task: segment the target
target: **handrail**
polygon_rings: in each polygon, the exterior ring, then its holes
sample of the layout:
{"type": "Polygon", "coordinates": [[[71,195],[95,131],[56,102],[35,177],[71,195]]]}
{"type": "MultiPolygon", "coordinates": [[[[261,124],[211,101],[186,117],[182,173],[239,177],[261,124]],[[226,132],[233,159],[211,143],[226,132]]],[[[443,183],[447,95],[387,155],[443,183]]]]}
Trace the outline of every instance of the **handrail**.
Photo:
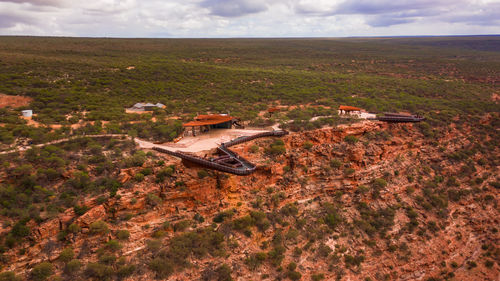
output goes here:
{"type": "Polygon", "coordinates": [[[408,116],[401,116],[403,115],[397,116],[393,116],[387,115],[385,116],[381,116],[374,118],[377,120],[392,123],[399,123],[416,122],[420,122],[425,120],[425,117],[415,116],[416,115],[408,116]]]}

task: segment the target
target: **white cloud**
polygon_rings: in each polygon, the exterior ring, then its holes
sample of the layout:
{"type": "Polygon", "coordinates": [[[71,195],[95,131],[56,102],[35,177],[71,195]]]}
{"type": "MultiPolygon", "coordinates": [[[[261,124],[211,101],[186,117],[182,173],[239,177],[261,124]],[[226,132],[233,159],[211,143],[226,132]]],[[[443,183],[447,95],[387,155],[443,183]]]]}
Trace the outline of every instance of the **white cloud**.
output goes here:
{"type": "Polygon", "coordinates": [[[9,35],[57,35],[80,36],[137,37],[254,37],[319,36],[323,37],[346,36],[476,34],[500,34],[500,0],[371,0],[189,0],[92,0],[82,1],[60,0],[0,0],[0,34],[9,35]]]}

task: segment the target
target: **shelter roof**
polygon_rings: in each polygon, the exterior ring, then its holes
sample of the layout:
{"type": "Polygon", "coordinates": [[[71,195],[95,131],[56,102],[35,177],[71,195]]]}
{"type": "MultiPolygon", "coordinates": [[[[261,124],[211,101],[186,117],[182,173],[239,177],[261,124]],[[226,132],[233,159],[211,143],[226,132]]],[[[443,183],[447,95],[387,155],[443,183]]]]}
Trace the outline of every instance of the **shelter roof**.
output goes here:
{"type": "Polygon", "coordinates": [[[202,126],[207,125],[214,125],[227,122],[233,120],[234,118],[228,115],[212,114],[214,115],[199,115],[195,117],[195,121],[191,121],[183,124],[184,127],[202,126]]]}
{"type": "Polygon", "coordinates": [[[339,108],[339,110],[352,111],[360,111],[363,109],[356,107],[350,106],[340,105],[339,108]]]}

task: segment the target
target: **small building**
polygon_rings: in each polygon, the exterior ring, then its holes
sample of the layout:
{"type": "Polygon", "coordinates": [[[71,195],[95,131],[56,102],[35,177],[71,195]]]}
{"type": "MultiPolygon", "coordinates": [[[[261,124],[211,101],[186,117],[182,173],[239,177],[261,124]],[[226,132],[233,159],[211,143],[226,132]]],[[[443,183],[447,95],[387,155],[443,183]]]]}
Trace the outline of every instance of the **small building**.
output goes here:
{"type": "Polygon", "coordinates": [[[139,111],[137,112],[144,111],[152,111],[156,108],[165,108],[166,106],[160,103],[153,104],[151,103],[137,103],[127,110],[132,111],[139,111]]]}
{"type": "Polygon", "coordinates": [[[23,117],[32,117],[33,113],[33,111],[31,110],[22,110],[22,112],[21,112],[23,117]]]}
{"type": "Polygon", "coordinates": [[[206,132],[212,129],[231,129],[233,125],[237,120],[237,119],[226,114],[212,114],[210,115],[199,115],[194,118],[194,120],[183,124],[183,128],[191,128],[190,130],[188,129],[185,131],[185,135],[191,135],[195,136],[199,133],[206,132]]]}
{"type": "Polygon", "coordinates": [[[354,115],[358,115],[361,114],[362,109],[357,107],[351,106],[340,105],[338,111],[339,111],[339,115],[344,114],[354,115]]]}
{"type": "Polygon", "coordinates": [[[346,117],[352,117],[354,116],[360,119],[371,119],[376,118],[376,114],[374,113],[370,113],[363,109],[357,107],[340,105],[338,111],[339,115],[346,117]],[[348,116],[344,116],[346,115],[348,115],[348,116]]]}

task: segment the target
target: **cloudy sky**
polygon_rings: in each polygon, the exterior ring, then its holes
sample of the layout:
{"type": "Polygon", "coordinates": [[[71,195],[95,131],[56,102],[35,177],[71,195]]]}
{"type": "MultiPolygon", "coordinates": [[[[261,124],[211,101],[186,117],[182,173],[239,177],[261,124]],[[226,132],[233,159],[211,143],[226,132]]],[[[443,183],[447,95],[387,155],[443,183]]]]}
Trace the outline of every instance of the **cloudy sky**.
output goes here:
{"type": "Polygon", "coordinates": [[[500,0],[84,0],[0,0],[0,35],[88,36],[93,37],[328,37],[361,36],[422,35],[500,34],[500,0]]]}

